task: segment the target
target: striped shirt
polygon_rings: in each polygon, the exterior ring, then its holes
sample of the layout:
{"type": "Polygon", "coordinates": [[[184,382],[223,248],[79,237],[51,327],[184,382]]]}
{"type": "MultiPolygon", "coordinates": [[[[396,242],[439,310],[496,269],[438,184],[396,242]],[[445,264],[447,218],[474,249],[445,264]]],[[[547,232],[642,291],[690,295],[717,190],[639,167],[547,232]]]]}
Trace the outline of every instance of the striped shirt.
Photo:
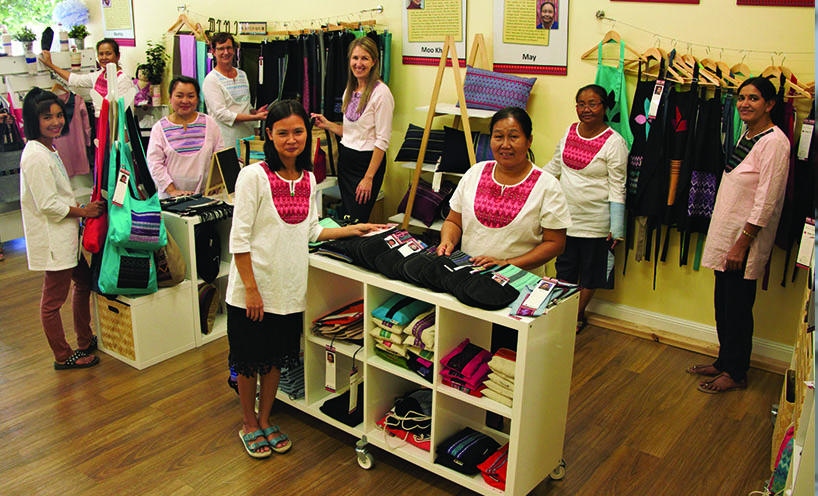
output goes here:
{"type": "Polygon", "coordinates": [[[736,146],[728,162],[726,163],[725,168],[726,172],[730,172],[742,162],[747,156],[755,144],[763,137],[773,132],[773,127],[767,130],[758,134],[752,138],[748,139],[746,132],[742,137],[736,146]]]}
{"type": "Polygon", "coordinates": [[[181,125],[174,124],[166,117],[162,118],[160,122],[167,141],[173,150],[182,155],[188,155],[196,153],[201,149],[205,141],[206,131],[206,122],[204,114],[199,113],[196,120],[185,127],[181,125]]]}

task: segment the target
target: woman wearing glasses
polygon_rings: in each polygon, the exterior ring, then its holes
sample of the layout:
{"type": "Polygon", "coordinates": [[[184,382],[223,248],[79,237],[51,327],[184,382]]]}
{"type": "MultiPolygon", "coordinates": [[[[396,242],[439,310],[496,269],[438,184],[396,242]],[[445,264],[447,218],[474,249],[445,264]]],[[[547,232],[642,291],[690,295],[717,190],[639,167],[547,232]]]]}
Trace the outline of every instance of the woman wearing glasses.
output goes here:
{"type": "Polygon", "coordinates": [[[211,46],[216,63],[214,69],[205,77],[202,87],[202,92],[209,115],[215,119],[219,126],[222,138],[222,144],[224,148],[235,147],[237,139],[243,138],[254,135],[254,121],[265,121],[267,114],[266,109],[256,110],[251,108],[251,102],[248,79],[244,71],[233,66],[233,62],[237,46],[233,36],[229,33],[220,32],[214,35],[211,40],[211,46]]]}
{"type": "Polygon", "coordinates": [[[565,249],[556,261],[557,278],[577,284],[581,286],[577,325],[577,333],[586,325],[585,310],[596,289],[613,289],[613,248],[624,238],[625,186],[628,149],[625,140],[604,122],[607,92],[600,86],[593,84],[582,87],[576,94],[576,109],[579,122],[571,124],[557,146],[553,159],[543,168],[559,179],[568,203],[572,224],[567,231],[565,249]]]}

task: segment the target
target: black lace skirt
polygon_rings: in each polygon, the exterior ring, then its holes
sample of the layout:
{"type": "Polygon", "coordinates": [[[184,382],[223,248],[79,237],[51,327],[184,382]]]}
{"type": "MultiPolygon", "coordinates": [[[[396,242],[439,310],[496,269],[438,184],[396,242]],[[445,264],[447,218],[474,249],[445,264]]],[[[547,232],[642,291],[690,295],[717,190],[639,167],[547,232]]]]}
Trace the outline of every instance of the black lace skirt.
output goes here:
{"type": "Polygon", "coordinates": [[[300,337],[303,330],[303,312],[284,315],[265,313],[261,322],[252,321],[246,315],[246,309],[227,305],[227,333],[229,345],[228,363],[236,373],[246,377],[255,377],[256,374],[265,375],[275,368],[289,367],[297,364],[300,350],[300,337]]]}

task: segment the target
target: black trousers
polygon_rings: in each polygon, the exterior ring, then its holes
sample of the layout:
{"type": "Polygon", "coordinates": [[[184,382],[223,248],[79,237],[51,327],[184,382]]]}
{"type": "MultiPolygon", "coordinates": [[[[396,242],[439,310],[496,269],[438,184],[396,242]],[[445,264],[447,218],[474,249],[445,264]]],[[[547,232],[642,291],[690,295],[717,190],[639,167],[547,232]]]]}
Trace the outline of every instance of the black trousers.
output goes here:
{"type": "Polygon", "coordinates": [[[386,158],[385,154],[373,179],[369,199],[366,203],[360,204],[356,201],[355,195],[358,184],[363,178],[368,168],[373,152],[369,151],[359,151],[348,148],[339,143],[338,174],[338,180],[342,203],[345,213],[358,222],[367,224],[381,188],[384,179],[386,158]]]}
{"type": "Polygon", "coordinates": [[[744,270],[725,272],[715,271],[715,289],[714,294],[715,316],[718,336],[720,345],[718,358],[713,364],[715,368],[729,374],[732,379],[739,382],[745,380],[750,364],[750,358],[752,349],[753,327],[753,307],[756,295],[757,281],[743,279],[744,270]]]}

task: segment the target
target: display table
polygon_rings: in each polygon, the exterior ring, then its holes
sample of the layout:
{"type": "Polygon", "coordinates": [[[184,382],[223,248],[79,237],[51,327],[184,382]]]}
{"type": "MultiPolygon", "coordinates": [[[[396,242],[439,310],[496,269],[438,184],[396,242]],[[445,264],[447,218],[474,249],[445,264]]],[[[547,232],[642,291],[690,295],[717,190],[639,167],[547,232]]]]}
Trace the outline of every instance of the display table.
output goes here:
{"type": "MultiPolygon", "coordinates": [[[[435,463],[434,446],[466,426],[484,432],[501,444],[509,443],[508,477],[505,495],[525,495],[549,476],[560,479],[566,471],[562,459],[575,338],[575,323],[579,295],[575,294],[536,319],[507,316],[507,311],[487,311],[464,305],[451,295],[433,292],[407,283],[388,279],[379,274],[318,255],[311,255],[304,337],[305,398],[294,400],[279,392],[278,399],[363,440],[480,494],[504,494],[485,483],[480,475],[469,477],[435,463]],[[390,363],[375,354],[373,338],[368,333],[374,324],[365,317],[395,294],[406,295],[436,306],[435,383],[431,384],[412,372],[390,363]],[[477,398],[441,384],[439,358],[466,338],[486,349],[490,348],[492,323],[514,329],[518,334],[513,408],[507,407],[487,398],[477,398]],[[433,389],[432,409],[431,454],[395,438],[388,438],[374,425],[392,408],[395,398],[420,387],[433,389]],[[331,341],[311,334],[310,323],[315,319],[347,303],[364,298],[365,341],[362,350],[355,344],[336,341],[336,383],[340,390],[333,394],[325,390],[325,348],[331,341]],[[350,427],[327,416],[318,409],[324,402],[348,389],[349,372],[353,365],[353,355],[355,364],[362,372],[364,380],[364,422],[356,427],[350,427]],[[510,420],[510,435],[485,427],[486,411],[491,411],[510,420]]],[[[364,469],[371,466],[372,458],[363,447],[358,450],[359,462],[364,469]]]]}

